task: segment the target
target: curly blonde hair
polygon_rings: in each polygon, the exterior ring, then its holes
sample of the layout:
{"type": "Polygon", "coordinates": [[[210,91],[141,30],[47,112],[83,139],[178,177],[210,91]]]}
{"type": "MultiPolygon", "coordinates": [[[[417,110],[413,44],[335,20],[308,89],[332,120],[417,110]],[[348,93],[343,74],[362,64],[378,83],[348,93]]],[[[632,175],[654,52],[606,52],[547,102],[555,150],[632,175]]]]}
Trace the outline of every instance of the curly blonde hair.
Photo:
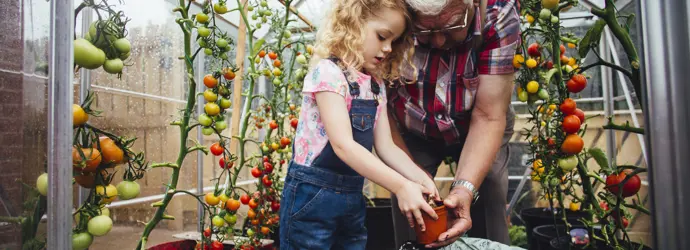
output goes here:
{"type": "Polygon", "coordinates": [[[365,27],[368,20],[376,15],[379,10],[386,8],[398,11],[403,14],[406,24],[404,33],[392,43],[392,51],[385,59],[376,72],[367,72],[386,82],[390,82],[400,79],[402,64],[406,63],[408,67],[412,67],[416,78],[416,68],[411,62],[414,51],[414,41],[411,34],[412,20],[411,13],[404,0],[339,0],[334,2],[331,12],[327,14],[327,19],[317,33],[314,56],[311,61],[313,66],[317,64],[319,60],[333,55],[344,61],[348,66],[358,69],[364,64],[363,53],[363,45],[365,38],[365,27]]]}

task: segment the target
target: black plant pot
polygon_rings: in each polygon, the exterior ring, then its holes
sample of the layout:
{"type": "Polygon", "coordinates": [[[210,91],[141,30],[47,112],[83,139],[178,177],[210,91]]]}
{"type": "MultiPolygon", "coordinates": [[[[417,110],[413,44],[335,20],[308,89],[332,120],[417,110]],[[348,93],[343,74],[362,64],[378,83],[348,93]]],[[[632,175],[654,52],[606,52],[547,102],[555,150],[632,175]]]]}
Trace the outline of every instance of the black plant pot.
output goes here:
{"type": "MultiPolygon", "coordinates": [[[[527,234],[528,243],[530,247],[529,249],[534,249],[534,238],[532,235],[534,228],[544,225],[552,225],[556,224],[559,225],[564,224],[561,210],[557,208],[555,209],[556,213],[554,221],[554,214],[550,208],[528,208],[521,210],[520,215],[525,224],[525,230],[527,234]]],[[[567,211],[566,214],[567,221],[572,225],[585,225],[579,220],[589,214],[579,211],[575,212],[571,211],[567,211]]]]}
{"type": "MultiPolygon", "coordinates": [[[[577,250],[592,249],[611,250],[616,249],[612,246],[608,245],[604,242],[596,239],[590,235],[589,237],[590,241],[590,245],[571,245],[571,236],[566,230],[565,225],[543,225],[534,228],[532,235],[533,235],[535,245],[530,246],[530,249],[541,250],[559,250],[566,249],[577,250]]],[[[651,250],[652,248],[633,242],[629,246],[624,240],[619,240],[622,248],[631,250],[636,249],[651,250]]],[[[601,235],[601,230],[595,230],[593,234],[601,235]]],[[[574,228],[586,229],[584,227],[571,227],[574,228]]]]}
{"type": "Polygon", "coordinates": [[[394,234],[393,227],[391,199],[385,199],[377,198],[372,199],[374,206],[367,202],[366,220],[365,221],[368,233],[366,249],[369,250],[391,250],[395,249],[394,234]]]}

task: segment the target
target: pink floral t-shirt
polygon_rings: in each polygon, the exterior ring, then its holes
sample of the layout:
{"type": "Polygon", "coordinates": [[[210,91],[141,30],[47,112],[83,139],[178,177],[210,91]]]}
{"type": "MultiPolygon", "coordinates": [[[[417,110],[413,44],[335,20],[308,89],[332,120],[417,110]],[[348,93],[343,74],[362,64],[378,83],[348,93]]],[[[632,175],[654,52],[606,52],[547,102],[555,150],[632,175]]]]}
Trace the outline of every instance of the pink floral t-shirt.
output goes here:
{"type": "MultiPolygon", "coordinates": [[[[308,166],[317,158],[328,142],[328,137],[316,102],[315,93],[325,91],[337,93],[344,97],[349,112],[353,98],[349,92],[349,87],[344,75],[339,67],[333,62],[327,59],[323,59],[306,75],[302,92],[303,98],[301,109],[299,116],[299,123],[296,132],[294,147],[295,154],[294,159],[295,163],[308,166]]],[[[371,81],[372,77],[358,71],[356,76],[360,89],[360,95],[356,98],[361,99],[378,99],[377,113],[375,117],[374,128],[382,110],[386,105],[385,86],[378,80],[381,91],[376,97],[371,90],[371,81]]]]}

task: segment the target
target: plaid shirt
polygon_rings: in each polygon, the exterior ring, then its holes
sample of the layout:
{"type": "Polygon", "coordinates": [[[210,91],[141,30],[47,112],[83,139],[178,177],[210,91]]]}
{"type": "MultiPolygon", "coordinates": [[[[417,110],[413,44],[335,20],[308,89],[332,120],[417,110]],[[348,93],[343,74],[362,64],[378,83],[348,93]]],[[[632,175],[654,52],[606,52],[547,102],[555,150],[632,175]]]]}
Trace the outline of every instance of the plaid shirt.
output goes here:
{"type": "MultiPolygon", "coordinates": [[[[417,82],[412,84],[403,84],[390,91],[389,108],[394,111],[394,118],[409,131],[428,139],[442,139],[448,145],[461,143],[469,130],[469,122],[479,82],[479,74],[511,74],[515,72],[512,62],[513,57],[520,44],[520,25],[517,0],[488,0],[486,24],[482,30],[480,7],[475,5],[475,14],[472,33],[463,44],[451,50],[429,49],[418,44],[412,61],[418,70],[417,82]],[[480,37],[484,31],[483,42],[481,48],[474,48],[471,39],[480,37]]],[[[403,69],[403,78],[413,79],[410,73],[415,69],[403,69]]]]}

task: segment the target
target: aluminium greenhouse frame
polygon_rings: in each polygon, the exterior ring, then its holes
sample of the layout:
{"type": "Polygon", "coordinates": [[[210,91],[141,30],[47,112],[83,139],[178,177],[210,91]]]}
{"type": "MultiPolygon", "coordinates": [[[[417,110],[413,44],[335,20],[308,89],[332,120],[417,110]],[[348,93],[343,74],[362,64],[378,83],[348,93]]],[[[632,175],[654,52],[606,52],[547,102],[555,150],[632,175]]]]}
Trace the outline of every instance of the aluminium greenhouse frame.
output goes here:
{"type": "MultiPolygon", "coordinates": [[[[644,114],[647,135],[638,135],[644,157],[650,170],[649,179],[655,186],[650,186],[653,233],[656,249],[690,249],[690,232],[685,225],[690,225],[690,216],[684,213],[687,206],[682,198],[689,195],[690,184],[681,178],[689,175],[686,165],[690,160],[690,134],[687,130],[690,125],[690,99],[684,97],[690,92],[690,88],[683,84],[690,73],[685,66],[686,59],[690,57],[690,28],[688,24],[690,6],[686,1],[668,0],[636,1],[639,5],[637,18],[639,34],[646,38],[642,43],[642,64],[644,84],[643,93],[638,95],[646,110],[644,114]]],[[[48,169],[50,184],[48,204],[48,238],[50,249],[71,249],[71,229],[72,198],[70,168],[59,167],[71,164],[68,149],[72,139],[71,120],[68,115],[72,101],[72,66],[73,12],[73,0],[52,0],[51,5],[51,40],[49,94],[48,143],[48,169]]],[[[614,114],[613,101],[621,98],[612,96],[612,71],[604,68],[602,76],[603,97],[577,100],[581,102],[604,102],[604,113],[608,116],[614,114]]],[[[81,70],[80,91],[85,94],[89,87],[114,93],[173,102],[185,102],[180,100],[99,86],[90,86],[89,70],[81,70]]],[[[619,62],[609,30],[604,33],[600,47],[602,54],[610,57],[617,65],[619,62]]],[[[640,126],[635,114],[639,113],[632,104],[632,93],[628,89],[623,77],[618,76],[634,126],[640,126]]],[[[209,191],[214,187],[203,187],[203,159],[199,152],[197,164],[198,171],[197,188],[189,192],[198,193],[209,191]]],[[[565,23],[574,26],[595,18],[590,13],[582,12],[564,18],[565,23]]],[[[149,196],[126,201],[113,202],[110,206],[115,207],[158,200],[159,196],[149,196]]],[[[606,133],[609,158],[615,157],[615,134],[611,131],[606,133]]],[[[87,29],[92,16],[84,13],[82,29],[87,29]]],[[[594,1],[582,0],[582,5],[601,6],[602,0],[594,1]]],[[[619,0],[616,4],[619,10],[634,0],[619,0]]],[[[203,70],[198,70],[196,78],[201,79],[203,70]]],[[[256,180],[238,183],[238,185],[248,185],[256,180]]],[[[526,179],[522,176],[511,176],[512,179],[526,179]]],[[[447,181],[453,178],[437,178],[438,181],[447,181]]],[[[196,139],[203,141],[200,132],[196,139]]],[[[203,67],[202,59],[198,67],[203,67]]],[[[204,107],[197,105],[198,110],[204,107]]]]}

